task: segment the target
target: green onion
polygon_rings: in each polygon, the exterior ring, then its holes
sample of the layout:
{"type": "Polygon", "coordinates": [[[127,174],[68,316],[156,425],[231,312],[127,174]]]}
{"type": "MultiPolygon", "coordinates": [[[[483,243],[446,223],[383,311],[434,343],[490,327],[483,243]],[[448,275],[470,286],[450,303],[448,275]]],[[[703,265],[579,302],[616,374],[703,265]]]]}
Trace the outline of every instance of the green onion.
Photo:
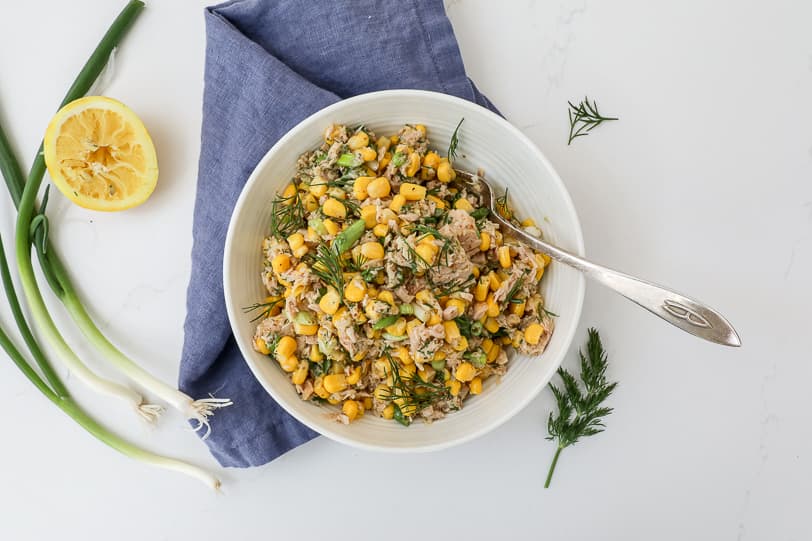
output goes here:
{"type": "Polygon", "coordinates": [[[408,417],[404,416],[400,408],[396,405],[394,405],[394,413],[393,417],[396,421],[402,425],[407,427],[411,424],[411,420],[408,417]]]}
{"type": "Polygon", "coordinates": [[[359,166],[364,162],[361,158],[353,153],[344,153],[337,159],[336,164],[341,167],[353,168],[359,166]]]}
{"type": "Polygon", "coordinates": [[[322,220],[316,217],[312,217],[308,222],[309,227],[313,229],[320,235],[327,235],[328,232],[322,220]]]}
{"type": "Polygon", "coordinates": [[[486,217],[489,213],[489,209],[486,207],[482,207],[480,208],[475,210],[470,213],[470,216],[476,220],[479,220],[486,217]]]}
{"type": "Polygon", "coordinates": [[[93,436],[110,447],[129,457],[151,465],[184,473],[200,480],[216,490],[220,488],[220,481],[202,469],[184,462],[152,453],[130,443],[111,432],[97,422],[78,406],[54,372],[53,368],[32,336],[30,329],[23,315],[14,287],[2,243],[0,238],[0,274],[7,299],[11,307],[15,321],[31,353],[45,377],[44,381],[19,351],[0,326],[0,345],[24,375],[41,393],[93,436]]]}
{"type": "Polygon", "coordinates": [[[415,312],[415,308],[413,304],[409,303],[404,303],[406,304],[401,304],[399,307],[399,313],[402,315],[413,315],[415,312]]]}
{"type": "Polygon", "coordinates": [[[356,221],[346,229],[337,235],[333,242],[333,248],[339,256],[351,248],[353,244],[359,240],[365,229],[365,222],[362,218],[356,221]]]}
{"type": "MultiPolygon", "coordinates": [[[[54,323],[45,304],[35,278],[31,261],[31,225],[38,214],[35,201],[45,170],[45,164],[40,145],[20,198],[16,201],[18,208],[15,242],[16,258],[24,293],[37,328],[67,366],[76,376],[96,391],[116,396],[130,403],[142,417],[150,421],[156,419],[162,410],[160,406],[145,403],[141,395],[128,388],[98,376],[89,369],[67,344],[54,323]]],[[[45,227],[37,227],[35,234],[35,244],[43,272],[55,294],[65,306],[74,321],[89,341],[120,371],[141,387],[148,390],[181,411],[186,417],[197,421],[197,429],[209,428],[208,419],[216,409],[232,404],[228,399],[204,399],[196,401],[174,388],[156,379],[119,351],[100,331],[85,310],[69,278],[67,271],[45,239],[45,227]]],[[[79,74],[63,100],[64,105],[84,95],[88,90],[106,64],[112,51],[132,24],[144,5],[140,0],[131,0],[115,20],[79,74]]],[[[0,144],[4,149],[0,154],[5,162],[2,173],[11,172],[5,180],[14,200],[22,180],[15,177],[13,158],[6,140],[2,137],[0,144]]]]}
{"type": "Polygon", "coordinates": [[[295,322],[302,325],[314,325],[318,323],[317,319],[315,317],[311,312],[305,311],[299,311],[294,318],[295,322]]]}
{"type": "Polygon", "coordinates": [[[381,319],[374,323],[371,327],[375,330],[381,330],[396,323],[398,316],[392,315],[393,316],[388,316],[381,319]]]}
{"type": "Polygon", "coordinates": [[[463,358],[471,361],[473,365],[479,368],[483,367],[486,364],[487,356],[484,351],[480,347],[476,350],[471,352],[464,353],[463,358]]]}
{"type": "Polygon", "coordinates": [[[404,162],[405,164],[406,159],[406,155],[400,152],[396,152],[392,157],[391,162],[393,166],[398,167],[402,166],[404,162]]]}
{"type": "Polygon", "coordinates": [[[383,333],[382,336],[385,339],[391,341],[402,341],[407,339],[407,335],[396,336],[389,333],[383,333]]]}
{"type": "Polygon", "coordinates": [[[432,361],[431,364],[432,368],[433,368],[437,371],[441,371],[445,369],[446,361],[444,360],[439,360],[435,361],[432,361]]]}

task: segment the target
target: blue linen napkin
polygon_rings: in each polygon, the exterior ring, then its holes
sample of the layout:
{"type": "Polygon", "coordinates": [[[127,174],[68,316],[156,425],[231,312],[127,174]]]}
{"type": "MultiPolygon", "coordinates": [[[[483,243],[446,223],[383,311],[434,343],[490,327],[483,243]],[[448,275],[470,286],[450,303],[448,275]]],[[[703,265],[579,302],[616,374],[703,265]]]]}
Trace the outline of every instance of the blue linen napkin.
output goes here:
{"type": "Polygon", "coordinates": [[[438,91],[464,98],[496,110],[466,75],[454,34],[441,0],[362,1],[234,0],[205,9],[207,39],[204,84],[202,134],[193,229],[192,271],[187,293],[187,314],[179,380],[180,389],[196,398],[212,395],[231,398],[235,405],[218,411],[211,421],[212,431],[206,442],[212,454],[224,466],[247,467],[261,465],[318,435],[295,420],[273,401],[252,375],[240,353],[230,329],[225,306],[222,278],[223,251],[228,222],[240,191],[258,161],[279,138],[307,116],[340,99],[381,89],[410,88],[438,91]]]}

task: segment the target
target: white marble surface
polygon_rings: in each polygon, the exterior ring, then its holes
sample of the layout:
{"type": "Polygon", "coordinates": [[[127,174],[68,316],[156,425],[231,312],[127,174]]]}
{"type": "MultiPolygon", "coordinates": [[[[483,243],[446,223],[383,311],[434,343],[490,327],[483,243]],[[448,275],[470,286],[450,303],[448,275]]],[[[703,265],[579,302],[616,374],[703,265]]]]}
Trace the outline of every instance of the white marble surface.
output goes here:
{"type": "MultiPolygon", "coordinates": [[[[320,438],[260,469],[222,472],[224,495],[211,494],[192,481],[128,461],[90,438],[41,397],[9,362],[0,362],[2,441],[0,448],[0,539],[324,539],[334,536],[390,540],[460,536],[485,539],[508,532],[552,539],[801,540],[812,537],[807,515],[812,477],[812,427],[808,383],[812,377],[808,340],[812,299],[812,32],[812,3],[797,1],[643,2],[450,0],[448,7],[469,73],[505,114],[543,149],[567,183],[581,216],[590,257],[671,285],[717,306],[737,325],[745,346],[738,351],[716,347],[682,334],[607,291],[589,285],[582,325],[600,327],[612,357],[611,376],[620,380],[606,432],[563,452],[552,490],[541,489],[553,446],[543,438],[551,399],[547,392],[502,428],[470,444],[435,454],[409,456],[371,455],[320,438]],[[567,147],[566,101],[587,94],[622,119],[567,147]]],[[[57,241],[93,312],[116,342],[167,380],[175,380],[181,345],[199,134],[204,40],[201,2],[152,2],[121,50],[118,76],[107,91],[138,111],[153,134],[161,162],[161,184],[147,206],[119,215],[92,214],[54,198],[51,216],[57,241]]],[[[4,2],[0,28],[0,109],[27,166],[56,103],[122,2],[75,0],[68,2],[4,2]]],[[[139,427],[116,406],[91,396],[68,378],[69,386],[105,421],[142,442],[215,468],[204,447],[172,416],[152,431],[139,427]]],[[[8,243],[13,221],[9,198],[0,196],[0,232],[8,243]]],[[[0,317],[7,326],[11,318],[3,306],[0,317]]],[[[70,341],[86,352],[73,331],[70,341]]]]}

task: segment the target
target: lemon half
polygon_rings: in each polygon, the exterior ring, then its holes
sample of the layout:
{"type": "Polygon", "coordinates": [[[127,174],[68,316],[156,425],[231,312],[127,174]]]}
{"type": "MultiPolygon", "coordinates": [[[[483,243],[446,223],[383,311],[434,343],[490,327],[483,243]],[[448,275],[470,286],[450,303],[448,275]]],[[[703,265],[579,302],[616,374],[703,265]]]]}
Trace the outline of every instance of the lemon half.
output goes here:
{"type": "Polygon", "coordinates": [[[70,200],[85,208],[101,211],[120,211],[140,205],[148,199],[156,186],[158,175],[157,156],[151,139],[143,123],[132,110],[119,101],[104,96],[88,96],[71,102],[59,110],[48,125],[43,142],[45,161],[53,183],[70,200]]]}

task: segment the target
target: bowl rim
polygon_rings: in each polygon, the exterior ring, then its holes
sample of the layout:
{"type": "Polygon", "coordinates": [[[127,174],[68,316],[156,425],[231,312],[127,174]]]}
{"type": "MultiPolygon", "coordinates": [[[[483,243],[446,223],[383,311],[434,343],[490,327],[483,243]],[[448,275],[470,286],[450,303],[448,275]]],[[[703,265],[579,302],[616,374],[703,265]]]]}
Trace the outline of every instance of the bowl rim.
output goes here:
{"type": "MultiPolygon", "coordinates": [[[[567,210],[575,219],[574,237],[576,246],[573,251],[579,256],[584,256],[584,241],[580,220],[570,194],[561,178],[546,156],[525,134],[503,117],[476,103],[440,92],[411,89],[394,89],[364,93],[339,101],[312,113],[286,132],[264,155],[254,168],[243,186],[230,218],[223,253],[223,291],[230,327],[241,354],[252,374],[276,403],[296,420],[321,435],[338,442],[358,449],[396,453],[431,452],[463,444],[491,432],[515,416],[536,398],[549,381],[539,380],[534,389],[500,416],[481,425],[477,430],[437,443],[395,447],[364,442],[352,439],[323,426],[318,426],[299,416],[295,407],[277,395],[273,389],[256,370],[252,358],[253,350],[246,351],[246,347],[238,337],[237,317],[231,293],[225,288],[230,281],[230,274],[228,254],[232,253],[235,223],[247,199],[247,195],[279,148],[283,147],[304,126],[330,116],[336,110],[354,104],[362,103],[384,97],[423,98],[453,104],[469,110],[473,114],[484,115],[501,124],[518,139],[522,141],[547,170],[563,198],[567,210]]],[[[563,354],[555,361],[559,367],[569,351],[581,318],[585,293],[585,277],[579,273],[576,283],[576,297],[573,309],[574,322],[568,335],[564,337],[563,354]]]]}

